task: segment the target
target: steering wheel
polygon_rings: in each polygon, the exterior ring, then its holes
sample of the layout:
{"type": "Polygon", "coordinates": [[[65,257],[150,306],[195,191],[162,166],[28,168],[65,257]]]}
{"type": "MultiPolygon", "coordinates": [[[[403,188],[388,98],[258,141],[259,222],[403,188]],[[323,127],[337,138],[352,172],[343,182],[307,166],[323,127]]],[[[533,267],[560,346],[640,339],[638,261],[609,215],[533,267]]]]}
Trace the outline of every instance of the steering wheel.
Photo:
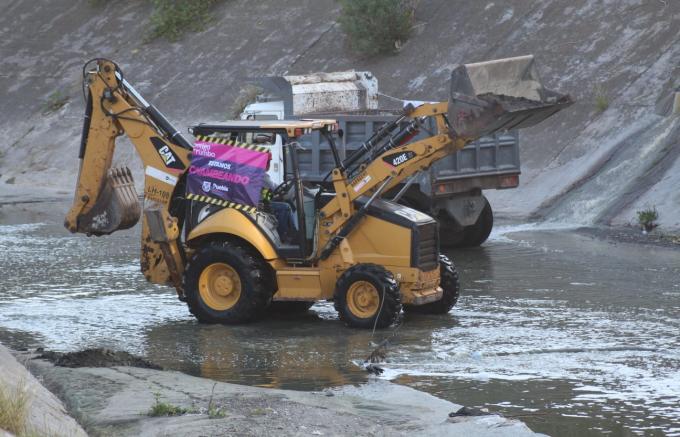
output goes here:
{"type": "Polygon", "coordinates": [[[272,197],[275,198],[280,198],[286,194],[292,187],[294,183],[293,179],[287,179],[289,180],[285,180],[272,191],[272,197]]]}

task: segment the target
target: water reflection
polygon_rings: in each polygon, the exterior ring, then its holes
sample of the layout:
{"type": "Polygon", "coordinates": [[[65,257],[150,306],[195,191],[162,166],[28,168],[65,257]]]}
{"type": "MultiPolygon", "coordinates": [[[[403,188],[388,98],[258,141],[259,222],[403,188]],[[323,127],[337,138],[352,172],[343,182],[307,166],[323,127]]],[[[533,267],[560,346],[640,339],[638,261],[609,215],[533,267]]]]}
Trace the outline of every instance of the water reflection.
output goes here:
{"type": "Polygon", "coordinates": [[[147,356],[155,362],[190,373],[223,381],[270,387],[310,390],[319,390],[325,387],[366,382],[366,374],[352,362],[366,357],[370,352],[371,332],[346,329],[339,322],[325,320],[311,311],[306,317],[297,320],[281,318],[246,326],[234,327],[188,323],[178,324],[174,323],[153,327],[147,331],[146,344],[147,356]]]}

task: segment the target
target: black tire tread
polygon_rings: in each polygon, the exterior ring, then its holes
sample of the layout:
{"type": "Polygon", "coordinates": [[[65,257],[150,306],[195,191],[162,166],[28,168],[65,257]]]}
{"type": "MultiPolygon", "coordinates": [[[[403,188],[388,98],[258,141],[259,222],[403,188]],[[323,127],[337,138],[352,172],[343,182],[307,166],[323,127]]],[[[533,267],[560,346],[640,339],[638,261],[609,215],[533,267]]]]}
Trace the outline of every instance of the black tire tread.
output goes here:
{"type": "Polygon", "coordinates": [[[454,223],[450,223],[440,220],[440,244],[442,247],[455,248],[460,248],[477,247],[484,243],[488,238],[492,230],[494,221],[493,218],[493,211],[488,200],[484,196],[485,205],[481,212],[475,224],[468,226],[462,228],[454,223]]]}
{"type": "Polygon", "coordinates": [[[337,282],[334,297],[334,306],[339,316],[340,320],[350,327],[369,329],[375,327],[380,329],[388,327],[394,323],[398,318],[402,308],[399,286],[392,273],[380,265],[366,263],[352,266],[341,275],[337,282]],[[368,280],[377,286],[382,304],[382,309],[376,316],[365,319],[355,317],[347,307],[346,298],[346,293],[350,285],[357,280],[368,280]]]}
{"type": "Polygon", "coordinates": [[[489,202],[485,199],[486,203],[478,219],[474,225],[465,228],[464,236],[458,247],[477,247],[484,243],[488,238],[493,227],[493,212],[489,202]]]}
{"type": "Polygon", "coordinates": [[[188,262],[183,277],[183,284],[189,310],[200,322],[207,323],[239,324],[249,322],[260,318],[271,301],[273,293],[272,280],[269,267],[257,252],[244,244],[237,242],[219,241],[221,242],[210,242],[199,249],[188,262]],[[194,266],[204,263],[212,259],[217,263],[225,255],[240,260],[243,265],[243,270],[248,273],[247,277],[240,277],[243,285],[242,295],[247,293],[246,299],[237,303],[234,308],[219,312],[207,308],[202,304],[198,290],[192,283],[194,275],[200,275],[200,271],[194,272],[194,266]]]}
{"type": "Polygon", "coordinates": [[[441,286],[443,290],[443,294],[440,300],[422,305],[404,305],[404,312],[422,314],[446,314],[455,306],[460,294],[460,287],[459,276],[454,264],[446,255],[439,255],[440,265],[441,286]]]}

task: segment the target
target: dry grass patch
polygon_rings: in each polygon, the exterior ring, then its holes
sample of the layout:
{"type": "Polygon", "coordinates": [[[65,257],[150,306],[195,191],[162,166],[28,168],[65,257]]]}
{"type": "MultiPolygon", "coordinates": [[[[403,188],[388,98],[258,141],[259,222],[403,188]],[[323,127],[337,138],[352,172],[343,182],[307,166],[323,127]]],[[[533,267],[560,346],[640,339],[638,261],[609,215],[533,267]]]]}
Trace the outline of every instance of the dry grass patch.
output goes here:
{"type": "Polygon", "coordinates": [[[27,423],[28,412],[30,404],[30,397],[26,389],[25,382],[21,380],[13,389],[7,386],[6,383],[0,383],[0,428],[17,436],[31,435],[27,423]]]}

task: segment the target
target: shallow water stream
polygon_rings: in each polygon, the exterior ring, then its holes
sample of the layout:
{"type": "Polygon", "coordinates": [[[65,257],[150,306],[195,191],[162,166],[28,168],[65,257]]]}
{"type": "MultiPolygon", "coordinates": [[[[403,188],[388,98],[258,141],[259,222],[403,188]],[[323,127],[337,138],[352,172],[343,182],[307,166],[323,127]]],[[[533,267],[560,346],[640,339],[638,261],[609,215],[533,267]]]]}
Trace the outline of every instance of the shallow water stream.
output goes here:
{"type": "Polygon", "coordinates": [[[147,284],[138,269],[138,228],[98,239],[68,234],[60,224],[68,204],[47,202],[24,213],[6,205],[0,208],[0,341],[14,348],[43,346],[61,352],[93,347],[110,347],[136,353],[166,367],[229,382],[313,391],[335,385],[365,383],[371,379],[356,364],[371,352],[370,344],[392,336],[383,377],[464,405],[485,407],[525,421],[533,430],[555,435],[680,435],[680,249],[610,242],[567,229],[547,230],[528,226],[500,227],[482,248],[450,252],[460,271],[464,295],[451,313],[444,316],[405,316],[399,328],[371,333],[342,327],[330,303],[316,304],[305,317],[281,317],[250,325],[234,327],[199,325],[171,289],[147,284]]]}

